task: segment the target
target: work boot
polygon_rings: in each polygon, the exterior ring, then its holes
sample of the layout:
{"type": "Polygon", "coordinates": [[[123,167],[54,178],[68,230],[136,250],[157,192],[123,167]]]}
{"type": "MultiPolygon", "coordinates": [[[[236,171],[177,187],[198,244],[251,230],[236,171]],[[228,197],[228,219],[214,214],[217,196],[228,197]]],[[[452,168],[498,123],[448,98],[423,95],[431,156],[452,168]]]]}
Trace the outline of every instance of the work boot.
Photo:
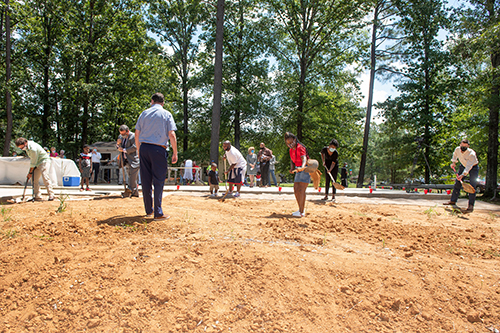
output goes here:
{"type": "Polygon", "coordinates": [[[474,206],[470,205],[469,205],[467,209],[462,210],[462,213],[465,214],[469,214],[473,212],[474,208],[474,206]]]}
{"type": "Polygon", "coordinates": [[[449,205],[453,206],[456,205],[456,202],[450,201],[442,204],[445,205],[449,205]]]}

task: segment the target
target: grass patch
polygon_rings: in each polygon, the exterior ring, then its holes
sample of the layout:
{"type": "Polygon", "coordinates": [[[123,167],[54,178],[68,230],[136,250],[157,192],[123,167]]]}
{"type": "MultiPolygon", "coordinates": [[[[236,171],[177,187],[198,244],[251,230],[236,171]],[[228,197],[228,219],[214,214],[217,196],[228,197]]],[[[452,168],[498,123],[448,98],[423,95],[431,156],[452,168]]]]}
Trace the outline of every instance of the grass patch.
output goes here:
{"type": "Polygon", "coordinates": [[[7,222],[11,220],[10,212],[12,211],[12,208],[8,208],[2,205],[1,210],[0,208],[0,213],[4,222],[7,222]]]}
{"type": "Polygon", "coordinates": [[[10,229],[11,230],[7,230],[4,234],[3,232],[3,237],[1,238],[6,239],[12,239],[18,236],[18,231],[10,229]]]}
{"type": "Polygon", "coordinates": [[[69,195],[65,194],[67,195],[60,194],[59,199],[60,203],[58,208],[56,212],[58,213],[62,213],[66,211],[68,206],[67,201],[69,197],[69,195]]]}
{"type": "Polygon", "coordinates": [[[484,252],[485,254],[490,255],[494,257],[500,257],[500,253],[499,252],[492,249],[490,249],[484,252]]]}
{"type": "Polygon", "coordinates": [[[435,207],[431,207],[424,211],[424,212],[428,217],[430,219],[434,216],[439,216],[440,214],[436,211],[437,205],[433,206],[435,207]]]}
{"type": "Polygon", "coordinates": [[[42,240],[53,240],[54,238],[50,236],[42,235],[40,236],[36,235],[32,235],[35,237],[42,240]]]}

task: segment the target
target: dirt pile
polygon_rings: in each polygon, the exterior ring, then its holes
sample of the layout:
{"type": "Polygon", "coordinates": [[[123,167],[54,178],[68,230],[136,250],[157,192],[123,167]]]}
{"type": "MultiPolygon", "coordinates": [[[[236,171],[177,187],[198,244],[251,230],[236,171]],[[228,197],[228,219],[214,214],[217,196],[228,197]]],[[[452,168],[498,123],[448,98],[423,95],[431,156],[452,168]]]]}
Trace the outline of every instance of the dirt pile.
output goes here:
{"type": "Polygon", "coordinates": [[[57,213],[59,201],[2,206],[0,247],[0,332],[7,332],[318,332],[491,332],[500,328],[500,216],[486,211],[464,216],[440,207],[340,204],[308,202],[306,218],[296,219],[290,215],[295,209],[295,201],[227,200],[223,203],[211,199],[169,195],[163,204],[172,218],[165,223],[144,218],[142,198],[71,201],[64,212],[57,213]]]}

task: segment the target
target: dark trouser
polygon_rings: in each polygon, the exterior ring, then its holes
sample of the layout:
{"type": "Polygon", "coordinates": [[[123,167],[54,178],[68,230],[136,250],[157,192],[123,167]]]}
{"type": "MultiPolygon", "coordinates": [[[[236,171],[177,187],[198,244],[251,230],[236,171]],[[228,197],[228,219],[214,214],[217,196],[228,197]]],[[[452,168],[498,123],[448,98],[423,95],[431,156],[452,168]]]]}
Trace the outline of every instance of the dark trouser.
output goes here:
{"type": "Polygon", "coordinates": [[[260,163],[260,169],[262,180],[262,186],[270,185],[269,178],[269,168],[270,166],[269,161],[265,161],[260,163]]]}
{"type": "Polygon", "coordinates": [[[100,167],[100,163],[92,163],[92,168],[94,175],[94,185],[97,185],[98,180],[98,176],[100,167]]]}
{"type": "Polygon", "coordinates": [[[142,143],[140,149],[140,170],[142,186],[143,198],[145,209],[147,215],[154,213],[155,218],[163,216],[162,203],[163,189],[166,177],[168,166],[168,153],[165,148],[157,145],[142,143]],[[153,207],[152,188],[154,185],[154,209],[153,207]]]}
{"type": "Polygon", "coordinates": [[[133,168],[129,165],[127,165],[126,168],[128,172],[129,176],[128,181],[128,187],[132,192],[134,194],[138,194],[138,190],[137,181],[139,170],[140,170],[139,167],[135,168],[133,168]]]}
{"type": "MultiPolygon", "coordinates": [[[[325,194],[328,195],[329,190],[330,186],[330,182],[332,185],[332,194],[335,195],[336,193],[336,189],[333,185],[333,182],[329,174],[328,173],[330,166],[326,165],[325,172],[326,181],[325,188],[325,194]]],[[[330,173],[334,178],[336,183],[336,181],[338,173],[338,168],[339,167],[335,166],[330,173]]]]}
{"type": "MultiPolygon", "coordinates": [[[[470,170],[470,171],[468,176],[470,180],[470,183],[474,189],[476,188],[479,169],[477,165],[470,170]]],[[[450,202],[457,202],[459,196],[460,190],[462,186],[460,182],[461,181],[455,180],[455,182],[450,202]]],[[[468,201],[469,206],[474,206],[476,195],[476,193],[469,193],[469,203],[468,201]]],[[[463,173],[464,169],[465,169],[464,166],[460,165],[458,172],[459,175],[463,173]]]]}

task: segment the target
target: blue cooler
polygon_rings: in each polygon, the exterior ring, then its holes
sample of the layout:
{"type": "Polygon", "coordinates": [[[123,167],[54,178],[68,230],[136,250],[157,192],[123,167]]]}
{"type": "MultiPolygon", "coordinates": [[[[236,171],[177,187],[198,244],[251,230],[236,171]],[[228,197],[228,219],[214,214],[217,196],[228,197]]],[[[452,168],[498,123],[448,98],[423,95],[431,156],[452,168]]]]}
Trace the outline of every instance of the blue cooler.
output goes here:
{"type": "Polygon", "coordinates": [[[63,179],[63,186],[69,187],[73,186],[77,186],[76,187],[80,185],[80,177],[76,176],[64,176],[63,179]]]}

